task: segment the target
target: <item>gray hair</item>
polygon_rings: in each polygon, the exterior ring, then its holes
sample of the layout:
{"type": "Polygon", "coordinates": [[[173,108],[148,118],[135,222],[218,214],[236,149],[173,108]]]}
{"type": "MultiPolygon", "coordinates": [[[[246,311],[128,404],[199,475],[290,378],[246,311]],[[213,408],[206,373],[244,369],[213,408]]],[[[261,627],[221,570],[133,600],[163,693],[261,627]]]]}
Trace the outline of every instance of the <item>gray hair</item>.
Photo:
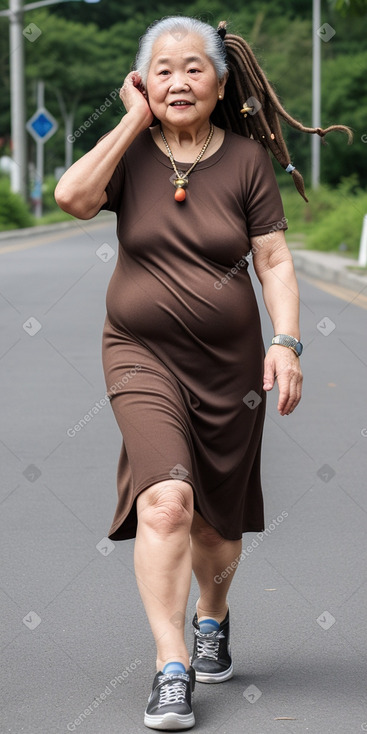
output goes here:
{"type": "Polygon", "coordinates": [[[222,80],[227,70],[226,55],[224,44],[221,38],[215,29],[208,24],[199,20],[185,16],[170,16],[156,21],[148,27],[145,33],[140,40],[139,49],[135,61],[135,69],[139,71],[145,87],[151,62],[153,46],[156,40],[165,33],[179,34],[194,33],[200,36],[204,43],[205,52],[212,63],[216,71],[219,80],[222,80]]]}

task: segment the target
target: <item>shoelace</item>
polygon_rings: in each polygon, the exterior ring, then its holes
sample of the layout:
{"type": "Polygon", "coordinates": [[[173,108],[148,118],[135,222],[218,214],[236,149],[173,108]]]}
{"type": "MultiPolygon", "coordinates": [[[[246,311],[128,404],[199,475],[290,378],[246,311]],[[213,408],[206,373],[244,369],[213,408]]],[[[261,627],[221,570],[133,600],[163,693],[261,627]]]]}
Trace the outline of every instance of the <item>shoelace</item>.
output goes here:
{"type": "Polygon", "coordinates": [[[203,657],[210,658],[216,660],[218,659],[219,647],[219,640],[225,637],[223,631],[218,631],[214,636],[210,638],[205,635],[199,631],[195,629],[195,633],[197,637],[197,657],[203,657]]]}
{"type": "Polygon", "coordinates": [[[186,683],[182,680],[172,680],[172,676],[164,676],[160,679],[161,685],[159,695],[159,700],[158,707],[161,707],[170,704],[182,703],[185,702],[186,690],[186,683]],[[167,678],[167,679],[162,682],[162,678],[167,678]]]}

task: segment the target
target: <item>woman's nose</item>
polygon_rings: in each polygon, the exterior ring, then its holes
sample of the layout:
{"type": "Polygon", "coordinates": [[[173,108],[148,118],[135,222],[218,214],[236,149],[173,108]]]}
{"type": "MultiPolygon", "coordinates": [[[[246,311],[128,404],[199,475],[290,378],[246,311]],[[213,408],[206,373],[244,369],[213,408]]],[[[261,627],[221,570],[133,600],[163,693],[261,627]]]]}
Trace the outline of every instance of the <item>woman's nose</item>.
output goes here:
{"type": "Polygon", "coordinates": [[[176,73],[172,75],[171,80],[170,91],[174,92],[178,92],[189,88],[189,85],[187,79],[186,79],[184,74],[178,73],[176,73]]]}

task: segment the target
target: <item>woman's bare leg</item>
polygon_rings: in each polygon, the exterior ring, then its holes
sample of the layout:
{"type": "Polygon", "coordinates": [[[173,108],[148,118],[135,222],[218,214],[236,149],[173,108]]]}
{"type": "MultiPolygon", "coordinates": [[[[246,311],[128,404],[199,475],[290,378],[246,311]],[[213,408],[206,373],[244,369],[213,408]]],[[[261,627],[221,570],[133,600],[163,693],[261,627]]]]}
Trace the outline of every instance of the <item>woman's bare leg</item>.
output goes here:
{"type": "Polygon", "coordinates": [[[242,545],[242,540],[231,541],[225,539],[195,511],[191,528],[191,539],[192,567],[199,585],[200,595],[197,606],[198,618],[209,617],[221,622],[225,617],[228,609],[227,594],[241,555],[242,545]],[[235,567],[224,578],[220,575],[226,568],[230,567],[232,562],[235,567]]]}
{"type": "Polygon", "coordinates": [[[184,621],[192,574],[190,543],[190,531],[193,515],[193,490],[189,483],[179,480],[166,480],[152,485],[138,496],[137,501],[138,524],[134,554],[135,572],[139,590],[157,646],[157,670],[162,670],[167,662],[177,661],[182,662],[187,670],[189,663],[189,656],[184,638],[184,621]]]}

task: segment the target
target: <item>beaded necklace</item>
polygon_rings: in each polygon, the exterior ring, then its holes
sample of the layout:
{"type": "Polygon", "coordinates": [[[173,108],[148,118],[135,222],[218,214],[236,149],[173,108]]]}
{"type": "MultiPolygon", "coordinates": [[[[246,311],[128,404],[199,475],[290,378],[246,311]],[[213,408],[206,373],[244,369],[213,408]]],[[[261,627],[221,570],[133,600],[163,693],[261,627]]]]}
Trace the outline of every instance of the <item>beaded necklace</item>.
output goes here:
{"type": "Polygon", "coordinates": [[[213,136],[214,131],[214,127],[213,123],[210,123],[210,130],[202,149],[192,165],[185,173],[180,173],[177,168],[170,148],[164,135],[162,128],[160,128],[160,134],[167,150],[170,161],[177,177],[174,182],[176,189],[174,196],[176,201],[181,202],[185,200],[186,196],[186,192],[185,190],[188,186],[188,177],[198,162],[200,161],[208,147],[213,136]]]}

